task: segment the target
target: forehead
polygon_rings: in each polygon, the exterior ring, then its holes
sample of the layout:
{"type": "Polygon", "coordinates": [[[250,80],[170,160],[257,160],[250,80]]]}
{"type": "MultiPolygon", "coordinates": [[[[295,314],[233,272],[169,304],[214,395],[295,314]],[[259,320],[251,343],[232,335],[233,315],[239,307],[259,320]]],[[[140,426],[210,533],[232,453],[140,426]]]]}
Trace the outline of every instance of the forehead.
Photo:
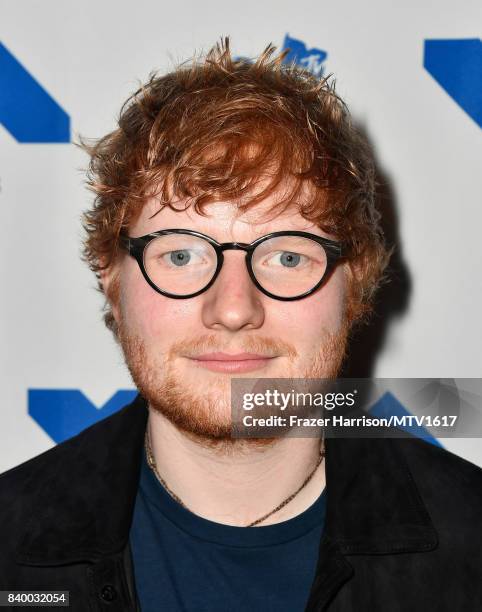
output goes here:
{"type": "Polygon", "coordinates": [[[207,203],[203,208],[204,215],[199,214],[187,199],[177,199],[172,201],[175,211],[169,206],[161,207],[158,200],[152,198],[144,206],[139,217],[130,229],[130,236],[139,236],[160,230],[177,228],[196,230],[207,234],[220,241],[252,241],[259,237],[272,232],[284,230],[297,230],[310,232],[322,236],[330,237],[311,221],[304,218],[299,211],[299,206],[296,202],[277,205],[276,194],[272,194],[264,200],[251,206],[245,211],[240,210],[237,202],[230,200],[220,200],[207,203]]]}

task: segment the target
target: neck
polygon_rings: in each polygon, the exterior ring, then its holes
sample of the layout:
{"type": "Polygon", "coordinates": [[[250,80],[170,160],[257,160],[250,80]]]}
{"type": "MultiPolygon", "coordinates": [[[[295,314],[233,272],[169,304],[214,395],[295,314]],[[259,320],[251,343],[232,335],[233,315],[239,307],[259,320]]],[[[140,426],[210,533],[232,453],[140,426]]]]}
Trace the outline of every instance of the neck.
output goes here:
{"type": "MultiPolygon", "coordinates": [[[[270,512],[299,488],[315,467],[319,460],[320,438],[281,438],[268,445],[248,445],[244,439],[240,445],[230,444],[229,449],[221,450],[210,445],[204,445],[180,430],[160,413],[149,407],[148,428],[152,450],[158,471],[168,486],[180,499],[189,510],[202,517],[220,523],[236,526],[245,526],[270,512]]],[[[260,526],[274,524],[295,517],[313,504],[325,487],[324,461],[316,470],[308,483],[292,500],[277,512],[261,522],[260,526]]]]}

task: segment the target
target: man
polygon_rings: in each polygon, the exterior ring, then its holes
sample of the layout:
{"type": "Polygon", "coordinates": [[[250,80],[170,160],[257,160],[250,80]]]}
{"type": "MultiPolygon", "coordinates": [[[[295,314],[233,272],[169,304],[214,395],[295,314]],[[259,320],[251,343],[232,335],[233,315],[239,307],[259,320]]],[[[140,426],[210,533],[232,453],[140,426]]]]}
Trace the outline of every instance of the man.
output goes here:
{"type": "Polygon", "coordinates": [[[351,328],[367,317],[388,259],[374,203],[373,157],[330,84],[282,62],[270,46],[254,63],[232,59],[227,39],[204,58],[162,77],[154,76],[123,106],[118,128],[91,147],[90,184],[97,198],[85,217],[85,255],[107,299],[106,323],[118,339],[139,394],[132,404],[62,444],[2,475],[0,482],[0,587],[4,590],[69,590],[72,610],[212,611],[335,611],[482,610],[482,471],[466,461],[418,439],[321,439],[317,437],[236,438],[232,436],[231,378],[334,378],[341,369],[351,328]]]}

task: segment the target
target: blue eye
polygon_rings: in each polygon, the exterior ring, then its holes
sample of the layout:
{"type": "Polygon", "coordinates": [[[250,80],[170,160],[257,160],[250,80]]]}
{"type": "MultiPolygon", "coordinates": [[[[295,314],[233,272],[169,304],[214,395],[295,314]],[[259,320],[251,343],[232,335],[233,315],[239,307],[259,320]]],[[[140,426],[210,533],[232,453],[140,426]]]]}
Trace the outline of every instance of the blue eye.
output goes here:
{"type": "Polygon", "coordinates": [[[284,267],[294,267],[299,264],[300,260],[301,259],[299,254],[290,252],[283,252],[280,257],[280,261],[284,267]]]}
{"type": "Polygon", "coordinates": [[[264,264],[266,266],[281,268],[291,268],[300,267],[300,264],[306,264],[309,259],[305,256],[295,252],[289,251],[279,251],[271,254],[265,259],[264,264]]]}
{"type": "Polygon", "coordinates": [[[179,267],[187,264],[191,260],[191,256],[188,250],[184,249],[182,250],[170,251],[170,260],[174,265],[179,267]]]}

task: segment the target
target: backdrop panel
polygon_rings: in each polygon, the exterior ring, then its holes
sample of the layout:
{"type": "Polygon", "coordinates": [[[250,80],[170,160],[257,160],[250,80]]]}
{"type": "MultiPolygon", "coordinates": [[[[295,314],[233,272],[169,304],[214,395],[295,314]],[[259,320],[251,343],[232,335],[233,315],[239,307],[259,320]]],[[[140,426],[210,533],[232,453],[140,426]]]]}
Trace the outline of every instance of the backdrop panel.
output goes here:
{"type": "MultiPolygon", "coordinates": [[[[410,292],[384,331],[369,371],[377,377],[481,377],[481,200],[482,44],[480,40],[481,2],[452,0],[405,2],[357,1],[283,3],[273,0],[229,4],[217,0],[207,5],[189,0],[179,4],[139,0],[134,4],[87,0],[76,3],[20,0],[0,3],[0,124],[1,296],[0,304],[2,409],[0,413],[0,472],[41,452],[115,410],[132,395],[132,384],[117,346],[101,322],[102,297],[95,291],[95,279],[80,259],[81,213],[92,201],[82,182],[86,158],[71,142],[80,134],[97,138],[113,128],[121,103],[153,69],[167,70],[176,62],[212,45],[222,35],[230,34],[237,56],[256,56],[269,42],[292,48],[294,59],[320,75],[335,73],[338,89],[375,146],[380,174],[397,221],[399,271],[410,292]]],[[[477,439],[441,441],[453,451],[482,466],[482,451],[477,439]]],[[[364,345],[361,340],[357,351],[363,356],[364,345]]]]}

